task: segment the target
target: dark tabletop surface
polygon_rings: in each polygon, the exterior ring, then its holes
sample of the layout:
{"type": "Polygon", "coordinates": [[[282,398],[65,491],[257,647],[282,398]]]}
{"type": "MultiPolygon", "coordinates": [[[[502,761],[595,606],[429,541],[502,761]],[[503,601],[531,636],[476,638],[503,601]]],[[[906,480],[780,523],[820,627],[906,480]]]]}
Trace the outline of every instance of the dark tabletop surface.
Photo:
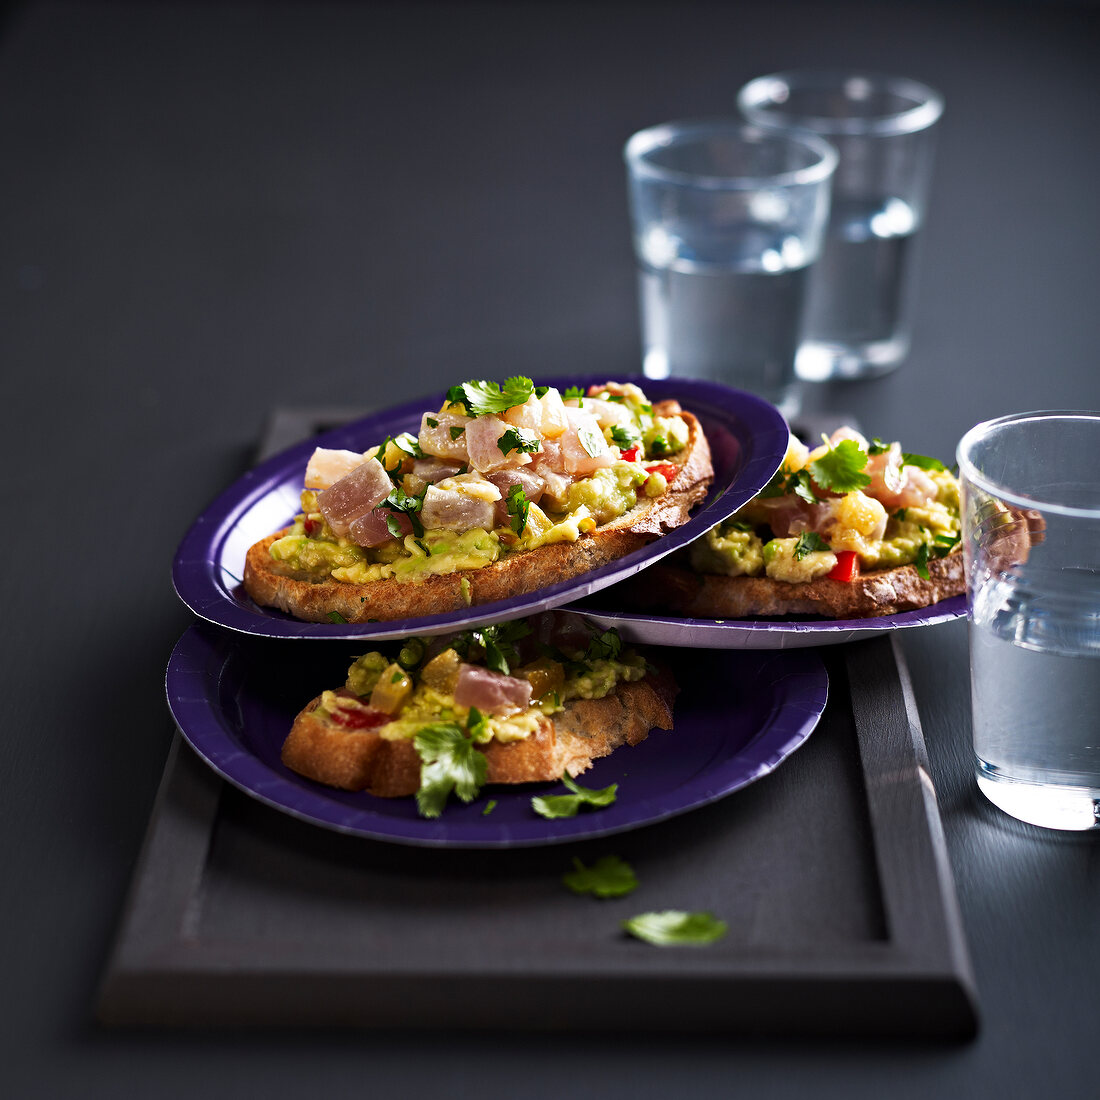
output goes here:
{"type": "Polygon", "coordinates": [[[939,86],[946,98],[913,351],[903,368],[882,381],[815,390],[812,407],[853,413],[873,433],[946,458],[973,422],[1024,408],[1100,408],[1095,260],[1100,234],[1099,38],[1092,4],[764,4],[31,4],[5,9],[0,29],[0,361],[7,398],[3,452],[15,492],[4,579],[2,825],[0,1088],[16,1096],[375,1095],[400,1088],[426,1095],[525,1095],[1014,1097],[1091,1095],[1100,1017],[1100,849],[1094,836],[1056,835],[1015,823],[980,802],[970,778],[966,631],[961,621],[904,637],[978,985],[984,1025],[972,1044],[863,1044],[585,1036],[149,1035],[104,1031],[93,1022],[94,998],[172,735],[161,684],[169,650],[191,620],[169,586],[170,556],[191,519],[244,468],[272,405],[394,404],[468,377],[598,370],[612,377],[638,369],[637,316],[620,147],[633,130],[670,117],[732,113],[735,91],[748,77],[781,67],[826,63],[901,72],[939,86]]]}

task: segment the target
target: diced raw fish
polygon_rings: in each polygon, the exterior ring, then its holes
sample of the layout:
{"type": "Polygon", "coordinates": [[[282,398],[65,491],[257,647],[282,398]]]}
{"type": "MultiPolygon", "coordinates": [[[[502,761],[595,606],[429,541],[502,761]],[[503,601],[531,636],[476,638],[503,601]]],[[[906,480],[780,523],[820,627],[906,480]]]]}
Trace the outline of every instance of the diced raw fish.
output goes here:
{"type": "Polygon", "coordinates": [[[595,416],[601,429],[617,426],[634,428],[635,424],[633,416],[629,409],[622,403],[589,398],[583,401],[583,410],[595,416]]]}
{"type": "Polygon", "coordinates": [[[425,454],[464,463],[468,460],[465,429],[472,419],[463,415],[451,413],[425,413],[422,419],[422,423],[418,438],[419,445],[425,454]],[[452,436],[451,428],[456,429],[452,436]],[[428,421],[434,421],[434,427],[428,421]]]}
{"type": "Polygon", "coordinates": [[[412,532],[411,522],[406,514],[388,509],[376,508],[352,521],[349,526],[349,538],[358,545],[364,547],[372,547],[385,542],[394,537],[389,528],[388,520],[396,521],[402,537],[412,532]]]}
{"type": "Polygon", "coordinates": [[[462,464],[446,462],[434,457],[413,460],[412,473],[425,482],[432,483],[437,482],[445,478],[459,474],[462,469],[462,464]]]}
{"type": "Polygon", "coordinates": [[[467,425],[465,435],[470,464],[475,469],[482,472],[487,472],[507,466],[512,467],[531,463],[531,455],[514,448],[505,454],[500,450],[499,439],[513,427],[494,415],[485,415],[476,418],[467,425]]]}
{"type": "Polygon", "coordinates": [[[618,451],[613,452],[606,442],[595,416],[585,410],[566,406],[566,412],[570,422],[569,427],[561,437],[562,455],[565,472],[574,475],[586,476],[599,469],[611,466],[616,459],[618,451]]]}
{"type": "Polygon", "coordinates": [[[348,474],[317,495],[318,506],[333,532],[339,537],[347,536],[351,522],[376,507],[393,489],[392,482],[379,461],[373,458],[363,462],[348,474]]]}
{"type": "Polygon", "coordinates": [[[327,489],[366,461],[363,454],[347,450],[328,449],[317,447],[313,453],[306,467],[304,486],[310,489],[327,489]]]}
{"type": "Polygon", "coordinates": [[[464,663],[460,669],[454,695],[455,703],[459,706],[469,708],[475,707],[482,713],[499,716],[507,715],[526,709],[530,704],[532,687],[529,681],[505,675],[477,666],[464,663]]]}
{"type": "Polygon", "coordinates": [[[426,529],[440,529],[462,532],[476,528],[492,530],[496,502],[450,489],[442,489],[435,485],[429,485],[426,491],[420,515],[422,523],[426,529]]]}

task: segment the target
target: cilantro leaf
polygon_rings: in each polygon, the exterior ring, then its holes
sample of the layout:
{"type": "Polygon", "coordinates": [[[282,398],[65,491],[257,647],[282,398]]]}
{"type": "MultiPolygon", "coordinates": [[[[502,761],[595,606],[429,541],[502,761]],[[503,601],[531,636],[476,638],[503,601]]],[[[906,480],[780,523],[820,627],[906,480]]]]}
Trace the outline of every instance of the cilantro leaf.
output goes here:
{"type": "Polygon", "coordinates": [[[913,563],[919,576],[926,580],[931,579],[927,565],[929,558],[929,548],[927,543],[922,542],[918,549],[916,557],[913,563]]]}
{"type": "Polygon", "coordinates": [[[426,417],[426,425],[431,428],[438,427],[438,419],[428,416],[430,417],[426,417]]]}
{"type": "Polygon", "coordinates": [[[494,625],[488,625],[465,632],[452,639],[452,647],[465,659],[474,645],[479,646],[485,651],[485,663],[491,670],[510,675],[510,663],[519,660],[515,642],[531,633],[531,627],[522,619],[494,625]]]}
{"type": "Polygon", "coordinates": [[[802,561],[809,553],[827,551],[831,549],[828,543],[816,532],[804,531],[799,536],[793,551],[795,560],[802,561]]]}
{"type": "Polygon", "coordinates": [[[541,442],[537,434],[529,430],[516,427],[509,427],[498,440],[498,447],[503,455],[507,455],[512,449],[522,453],[534,453],[539,451],[541,447],[541,442]]]}
{"type": "Polygon", "coordinates": [[[933,457],[926,456],[905,452],[902,453],[902,465],[911,465],[925,470],[942,471],[946,469],[945,465],[939,460],[933,457]]]}
{"type": "Polygon", "coordinates": [[[530,503],[521,485],[515,483],[508,491],[506,499],[506,508],[510,518],[510,527],[518,535],[522,533],[527,524],[529,512],[530,503]]]}
{"type": "Polygon", "coordinates": [[[347,621],[343,615],[336,611],[331,611],[326,614],[329,621],[335,624],[345,624],[347,621]]]}
{"type": "Polygon", "coordinates": [[[586,663],[601,659],[616,660],[622,651],[622,644],[621,637],[615,629],[610,629],[592,637],[586,649],[583,659],[586,663]]]}
{"type": "Polygon", "coordinates": [[[562,394],[563,400],[577,399],[580,406],[583,407],[583,399],[585,395],[584,391],[581,387],[575,386],[570,386],[562,394]]]}
{"type": "Polygon", "coordinates": [[[642,438],[640,432],[633,428],[621,425],[616,425],[611,428],[610,434],[613,442],[622,450],[629,450],[641,443],[642,438]]]}
{"type": "Polygon", "coordinates": [[[425,457],[425,454],[419,445],[418,438],[409,433],[405,432],[392,438],[392,441],[398,449],[415,458],[420,458],[425,457]]]}
{"type": "Polygon", "coordinates": [[[581,787],[566,773],[562,777],[562,783],[573,793],[566,795],[537,796],[532,798],[532,808],[544,818],[553,819],[575,816],[582,806],[591,806],[595,808],[603,808],[615,802],[618,784],[615,783],[606,788],[597,790],[581,787]]]}
{"type": "Polygon", "coordinates": [[[671,449],[671,445],[666,435],[662,434],[658,434],[650,440],[647,450],[649,455],[653,457],[662,457],[670,453],[671,449]]]}
{"type": "Polygon", "coordinates": [[[818,499],[813,489],[812,480],[807,470],[801,470],[791,475],[787,483],[786,491],[798,497],[807,503],[814,504],[818,503],[818,499]]]}
{"type": "Polygon", "coordinates": [[[497,799],[490,799],[486,804],[482,811],[482,815],[486,816],[494,810],[498,804],[497,799]]]}
{"type": "Polygon", "coordinates": [[[596,457],[604,453],[606,449],[604,439],[601,432],[593,427],[580,427],[577,431],[577,438],[583,448],[589,456],[596,457]]]}
{"type": "Polygon", "coordinates": [[[842,493],[846,493],[863,488],[870,484],[870,476],[862,472],[867,464],[868,456],[855,440],[847,439],[832,447],[822,456],[809,464],[808,469],[815,482],[823,488],[842,493]]]}
{"type": "Polygon", "coordinates": [[[428,818],[438,817],[452,792],[464,802],[471,802],[487,778],[487,764],[485,756],[477,750],[472,740],[455,724],[442,722],[427,725],[418,730],[413,739],[414,745],[422,761],[420,787],[416,794],[416,802],[421,815],[428,818]]]}
{"type": "Polygon", "coordinates": [[[470,707],[466,723],[467,733],[476,741],[488,740],[489,731],[489,719],[487,715],[481,713],[477,707],[470,707]]]}
{"type": "Polygon", "coordinates": [[[579,894],[591,894],[599,898],[618,897],[631,893],[639,884],[632,867],[618,856],[611,855],[601,857],[589,868],[579,858],[573,857],[574,870],[563,875],[561,880],[573,892],[579,894]]]}
{"type": "Polygon", "coordinates": [[[674,910],[666,910],[639,914],[622,922],[623,928],[632,935],[646,942],[660,946],[692,944],[696,945],[709,944],[723,937],[728,929],[728,925],[707,912],[692,913],[674,910]]]}
{"type": "Polygon", "coordinates": [[[407,494],[401,487],[395,487],[387,497],[377,507],[389,510],[393,515],[386,517],[387,528],[394,538],[402,538],[404,534],[397,519],[397,513],[405,513],[409,518],[413,534],[417,538],[424,536],[424,528],[419,516],[427,489],[427,485],[421,492],[415,496],[407,494]]]}
{"type": "Polygon", "coordinates": [[[874,456],[889,451],[891,444],[883,441],[879,437],[874,437],[870,442],[868,448],[868,454],[874,456]]]}
{"type": "Polygon", "coordinates": [[[465,427],[460,425],[451,425],[448,430],[451,440],[456,441],[465,431],[465,427]]]}
{"type": "Polygon", "coordinates": [[[450,405],[463,405],[472,417],[503,412],[512,407],[524,404],[536,391],[531,379],[521,376],[506,379],[502,387],[493,381],[471,380],[447,390],[446,400],[450,405]]]}

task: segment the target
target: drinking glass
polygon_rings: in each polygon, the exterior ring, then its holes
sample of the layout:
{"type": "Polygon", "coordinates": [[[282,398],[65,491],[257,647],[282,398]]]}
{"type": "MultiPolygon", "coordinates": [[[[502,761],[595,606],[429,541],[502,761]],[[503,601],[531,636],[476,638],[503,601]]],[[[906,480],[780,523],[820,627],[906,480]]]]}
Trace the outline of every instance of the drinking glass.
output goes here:
{"type": "Polygon", "coordinates": [[[1100,468],[1100,413],[1036,412],[1008,416],[977,425],[964,436],[958,447],[969,621],[974,747],[978,787],[993,804],[1022,821],[1057,829],[1092,829],[1100,825],[1100,468]]]}
{"type": "Polygon", "coordinates": [[[781,133],[808,132],[827,138],[840,153],[823,253],[811,282],[803,342],[795,365],[800,378],[816,381],[877,376],[897,367],[909,350],[915,283],[915,249],[925,213],[934,152],[935,126],[943,111],[943,98],[931,88],[912,80],[889,76],[821,70],[779,73],[760,77],[743,86],[738,96],[739,107],[749,122],[781,133]]]}
{"type": "Polygon", "coordinates": [[[670,122],[635,133],[624,147],[635,250],[638,261],[644,373],[653,378],[681,375],[720,381],[755,392],[790,415],[797,407],[794,361],[799,344],[808,271],[820,252],[836,153],[825,141],[812,135],[775,134],[728,119],[670,122]]]}

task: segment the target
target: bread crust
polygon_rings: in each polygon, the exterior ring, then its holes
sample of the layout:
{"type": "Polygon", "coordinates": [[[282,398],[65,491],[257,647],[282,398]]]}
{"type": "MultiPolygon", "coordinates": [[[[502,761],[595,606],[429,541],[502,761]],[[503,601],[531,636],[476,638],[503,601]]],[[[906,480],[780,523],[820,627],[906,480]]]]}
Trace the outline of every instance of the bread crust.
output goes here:
{"type": "MultiPolygon", "coordinates": [[[[677,688],[669,672],[659,671],[633,683],[620,682],[604,699],[570,701],[563,712],[541,719],[537,730],[524,740],[504,743],[493,741],[477,748],[486,756],[488,784],[513,784],[554,780],[566,773],[575,776],[588,769],[594,760],[607,755],[623,744],[634,745],[645,739],[652,728],[673,729],[673,703],[677,688]]],[[[411,739],[386,740],[373,730],[345,730],[317,713],[321,696],[316,697],[297,716],[281,752],[283,763],[295,772],[323,784],[386,798],[413,795],[420,787],[420,758],[411,739]]]]}
{"type": "Polygon", "coordinates": [[[700,573],[673,565],[656,564],[643,575],[616,587],[615,591],[632,609],[663,610],[693,618],[726,619],[812,615],[841,619],[878,617],[926,607],[964,591],[963,555],[956,551],[944,557],[927,561],[928,579],[922,578],[913,564],[863,573],[851,584],[823,577],[807,583],[794,584],[765,577],[733,577],[700,573]]]}
{"type": "Polygon", "coordinates": [[[633,552],[687,521],[691,508],[703,499],[714,476],[710,450],[698,420],[672,400],[655,405],[657,415],[681,415],[689,427],[689,439],[676,473],[662,497],[642,499],[632,510],[573,542],[555,543],[509,557],[477,569],[404,580],[390,578],[362,585],[333,580],[317,581],[282,574],[273,570],[269,547],[288,530],[278,531],[250,547],[246,557],[243,582],[246,591],[258,605],[277,608],[305,621],[328,622],[334,613],[349,623],[393,620],[448,612],[521,595],[581,575],[633,552]]]}

